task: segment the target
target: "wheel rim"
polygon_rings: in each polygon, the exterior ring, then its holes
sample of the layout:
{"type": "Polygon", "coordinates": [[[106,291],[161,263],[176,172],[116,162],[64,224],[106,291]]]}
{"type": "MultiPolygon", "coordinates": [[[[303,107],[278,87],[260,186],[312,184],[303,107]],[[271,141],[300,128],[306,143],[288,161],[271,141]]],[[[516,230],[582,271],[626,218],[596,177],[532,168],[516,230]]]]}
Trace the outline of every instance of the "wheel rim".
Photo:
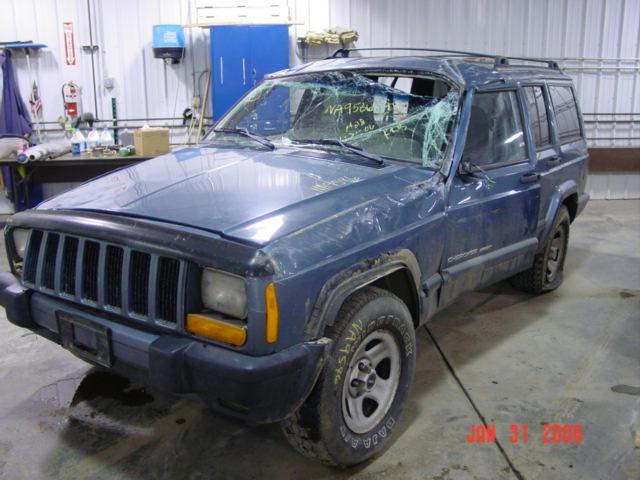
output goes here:
{"type": "Polygon", "coordinates": [[[549,250],[546,268],[546,278],[548,284],[555,280],[562,265],[565,247],[565,234],[563,228],[558,228],[553,237],[550,245],[549,250]]]}
{"type": "Polygon", "coordinates": [[[386,415],[394,400],[400,378],[401,362],[400,349],[392,333],[382,330],[378,330],[370,334],[361,342],[352,358],[344,383],[342,398],[342,407],[343,417],[347,425],[354,433],[361,434],[372,430],[386,415]]]}

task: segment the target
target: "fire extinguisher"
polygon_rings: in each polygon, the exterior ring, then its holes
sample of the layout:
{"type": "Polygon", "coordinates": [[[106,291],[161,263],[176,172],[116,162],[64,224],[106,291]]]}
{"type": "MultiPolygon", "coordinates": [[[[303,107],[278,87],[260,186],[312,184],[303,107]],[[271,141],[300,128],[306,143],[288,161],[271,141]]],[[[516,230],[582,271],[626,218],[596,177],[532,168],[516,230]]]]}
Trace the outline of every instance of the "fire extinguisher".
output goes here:
{"type": "Polygon", "coordinates": [[[79,110],[80,94],[80,89],[74,82],[70,81],[62,85],[62,94],[65,117],[66,117],[66,122],[71,123],[75,123],[80,114],[79,110]]]}

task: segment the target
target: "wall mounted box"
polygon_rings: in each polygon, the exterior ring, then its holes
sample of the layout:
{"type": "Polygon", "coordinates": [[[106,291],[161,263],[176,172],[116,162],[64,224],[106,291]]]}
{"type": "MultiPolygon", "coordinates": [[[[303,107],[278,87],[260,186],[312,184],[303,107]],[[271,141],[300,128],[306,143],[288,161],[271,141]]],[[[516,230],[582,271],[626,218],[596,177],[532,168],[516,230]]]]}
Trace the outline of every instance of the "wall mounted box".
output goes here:
{"type": "Polygon", "coordinates": [[[185,42],[183,29],[182,25],[172,24],[153,25],[153,47],[154,57],[169,60],[173,63],[178,63],[184,54],[185,46],[185,42]]]}

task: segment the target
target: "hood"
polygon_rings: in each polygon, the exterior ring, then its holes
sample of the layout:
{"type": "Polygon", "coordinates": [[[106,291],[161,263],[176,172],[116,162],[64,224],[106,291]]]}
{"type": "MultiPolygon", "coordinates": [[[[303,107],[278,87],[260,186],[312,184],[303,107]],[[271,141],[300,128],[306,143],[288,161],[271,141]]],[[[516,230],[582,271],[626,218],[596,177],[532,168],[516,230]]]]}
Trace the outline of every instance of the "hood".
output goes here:
{"type": "Polygon", "coordinates": [[[183,149],[100,177],[40,204],[39,209],[81,210],[96,211],[159,220],[175,224],[191,226],[260,245],[355,205],[372,199],[389,189],[388,181],[406,186],[406,180],[396,178],[396,173],[407,168],[389,164],[383,168],[372,167],[370,163],[346,163],[336,154],[306,149],[302,150],[284,149],[273,151],[201,147],[183,149]],[[379,182],[386,182],[383,190],[379,182]]]}

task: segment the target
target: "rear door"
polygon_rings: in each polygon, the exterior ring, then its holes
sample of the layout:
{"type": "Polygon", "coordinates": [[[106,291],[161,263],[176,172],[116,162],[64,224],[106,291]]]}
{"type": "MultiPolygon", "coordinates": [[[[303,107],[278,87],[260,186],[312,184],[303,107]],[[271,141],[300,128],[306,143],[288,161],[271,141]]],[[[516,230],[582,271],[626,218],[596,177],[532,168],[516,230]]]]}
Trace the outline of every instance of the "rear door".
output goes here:
{"type": "Polygon", "coordinates": [[[543,83],[524,85],[522,89],[524,95],[525,103],[536,160],[535,165],[535,171],[540,174],[541,194],[541,201],[539,215],[539,229],[543,228],[546,213],[549,207],[549,202],[552,196],[553,184],[547,176],[554,168],[560,165],[562,158],[558,145],[553,140],[551,124],[550,120],[553,115],[547,89],[543,83]]]}
{"type": "Polygon", "coordinates": [[[587,147],[575,90],[569,82],[561,84],[551,84],[547,86],[554,119],[553,123],[556,141],[560,156],[561,174],[559,180],[575,179],[584,183],[586,170],[587,147]]]}
{"type": "Polygon", "coordinates": [[[535,160],[531,158],[527,143],[523,110],[524,101],[521,92],[514,88],[497,91],[478,92],[474,94],[466,140],[461,160],[479,167],[473,176],[456,173],[450,184],[447,215],[447,239],[442,269],[444,280],[441,304],[448,304],[461,293],[489,284],[511,275],[529,262],[537,244],[536,231],[541,189],[534,168],[535,160]]]}
{"type": "Polygon", "coordinates": [[[575,185],[578,195],[584,191],[586,181],[587,165],[587,147],[575,93],[572,85],[567,82],[546,84],[546,99],[555,154],[540,166],[540,179],[542,191],[543,204],[540,214],[540,235],[553,220],[556,210],[556,205],[551,203],[556,190],[563,185],[575,185]]]}

